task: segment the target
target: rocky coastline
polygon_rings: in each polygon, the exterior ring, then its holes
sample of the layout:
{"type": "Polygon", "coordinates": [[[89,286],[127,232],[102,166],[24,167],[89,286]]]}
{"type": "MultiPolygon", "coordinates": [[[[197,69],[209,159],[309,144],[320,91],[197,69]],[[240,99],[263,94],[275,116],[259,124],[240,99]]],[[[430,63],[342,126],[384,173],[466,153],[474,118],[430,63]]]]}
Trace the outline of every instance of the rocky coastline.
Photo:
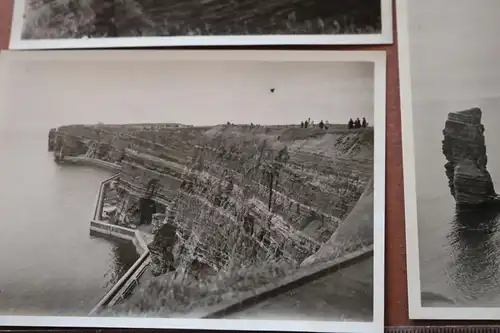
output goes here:
{"type": "MultiPolygon", "coordinates": [[[[284,266],[295,271],[305,264],[330,258],[318,253],[336,241],[343,222],[362,196],[373,195],[368,189],[373,187],[373,128],[354,131],[336,128],[327,131],[290,126],[223,125],[208,127],[198,127],[168,124],[106,125],[64,125],[49,131],[47,148],[53,152],[55,161],[59,163],[67,157],[81,157],[103,161],[119,166],[120,172],[107,196],[106,218],[109,223],[134,229],[140,227],[153,235],[148,247],[150,253],[152,275],[160,279],[168,277],[174,280],[180,275],[184,284],[194,280],[217,278],[230,285],[239,267],[244,267],[248,271],[262,271],[263,267],[279,270],[284,266]]],[[[373,242],[373,222],[365,218],[362,228],[351,232],[363,231],[360,236],[349,239],[352,251],[373,242]]],[[[268,273],[260,284],[277,277],[268,273]]]]}

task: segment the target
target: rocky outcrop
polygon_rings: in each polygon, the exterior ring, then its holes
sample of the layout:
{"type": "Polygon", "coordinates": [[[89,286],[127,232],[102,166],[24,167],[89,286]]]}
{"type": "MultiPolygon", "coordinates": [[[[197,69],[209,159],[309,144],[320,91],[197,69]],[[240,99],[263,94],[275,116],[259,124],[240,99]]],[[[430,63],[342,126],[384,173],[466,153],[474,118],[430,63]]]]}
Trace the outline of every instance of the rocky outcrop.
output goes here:
{"type": "Polygon", "coordinates": [[[154,240],[147,246],[150,252],[151,258],[151,266],[153,275],[157,276],[168,272],[174,269],[174,259],[173,250],[176,243],[176,231],[175,227],[170,224],[164,224],[155,234],[154,240]]]}
{"type": "Polygon", "coordinates": [[[49,152],[53,152],[55,150],[56,142],[57,129],[53,128],[54,129],[50,129],[48,136],[48,150],[49,152]]]}
{"type": "Polygon", "coordinates": [[[495,201],[497,197],[490,174],[487,169],[487,158],[484,131],[484,127],[481,123],[482,112],[478,107],[463,111],[449,113],[443,132],[444,138],[442,142],[442,151],[446,158],[445,171],[449,181],[450,192],[454,197],[458,208],[487,203],[495,201]]]}

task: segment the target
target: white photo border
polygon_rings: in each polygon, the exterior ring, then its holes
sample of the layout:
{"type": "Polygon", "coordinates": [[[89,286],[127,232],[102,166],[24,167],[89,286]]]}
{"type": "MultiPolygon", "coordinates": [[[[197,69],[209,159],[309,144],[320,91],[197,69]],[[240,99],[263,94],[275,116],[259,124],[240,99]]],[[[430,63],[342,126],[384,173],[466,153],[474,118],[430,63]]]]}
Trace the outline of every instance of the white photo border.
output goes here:
{"type": "Polygon", "coordinates": [[[224,36],[183,36],[161,37],[123,37],[76,39],[52,39],[22,40],[23,19],[26,0],[14,0],[14,5],[9,47],[10,50],[33,50],[56,49],[76,49],[99,48],[168,47],[193,46],[199,47],[208,46],[246,46],[269,45],[362,45],[393,44],[392,0],[381,0],[381,17],[382,31],[378,34],[349,34],[327,35],[262,35],[234,36],[230,35],[224,36]]]}
{"type": "Polygon", "coordinates": [[[73,327],[152,328],[238,330],[295,331],[353,333],[383,333],[384,325],[384,283],[385,261],[384,256],[385,240],[385,167],[386,115],[386,51],[263,51],[255,50],[248,51],[216,50],[205,51],[177,50],[90,50],[85,51],[34,51],[28,52],[6,51],[0,52],[0,68],[7,69],[17,62],[52,61],[68,62],[89,61],[139,61],[197,61],[201,62],[212,61],[252,61],[283,62],[287,61],[300,62],[374,62],[374,222],[374,239],[373,322],[302,321],[296,320],[215,319],[184,319],[81,317],[21,316],[0,316],[0,326],[73,327]]]}
{"type": "Polygon", "coordinates": [[[413,112],[412,108],[413,102],[411,82],[410,41],[408,10],[408,2],[413,0],[398,0],[396,8],[398,35],[399,72],[402,128],[402,144],[404,172],[404,192],[405,208],[407,275],[408,300],[409,320],[500,320],[500,307],[422,307],[421,300],[420,261],[419,252],[417,202],[415,167],[414,144],[413,112]]]}

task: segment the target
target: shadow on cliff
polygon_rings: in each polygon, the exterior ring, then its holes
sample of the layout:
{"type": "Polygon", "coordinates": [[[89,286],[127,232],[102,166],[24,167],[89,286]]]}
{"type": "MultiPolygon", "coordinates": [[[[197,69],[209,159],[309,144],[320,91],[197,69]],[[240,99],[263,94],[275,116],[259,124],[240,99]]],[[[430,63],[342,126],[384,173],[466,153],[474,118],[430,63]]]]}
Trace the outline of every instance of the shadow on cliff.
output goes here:
{"type": "Polygon", "coordinates": [[[348,216],[339,226],[328,241],[315,253],[302,262],[300,266],[307,266],[322,261],[342,256],[346,254],[367,246],[373,245],[374,233],[374,203],[373,180],[372,178],[367,185],[364,192],[348,216]]]}

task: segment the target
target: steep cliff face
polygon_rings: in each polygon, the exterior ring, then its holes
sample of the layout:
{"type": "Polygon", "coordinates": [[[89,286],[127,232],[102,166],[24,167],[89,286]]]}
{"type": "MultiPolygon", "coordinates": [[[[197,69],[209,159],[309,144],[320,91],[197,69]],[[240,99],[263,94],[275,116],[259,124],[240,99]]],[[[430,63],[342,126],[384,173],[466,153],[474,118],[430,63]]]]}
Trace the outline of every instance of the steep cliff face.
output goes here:
{"type": "Polygon", "coordinates": [[[204,236],[199,247],[200,253],[208,250],[211,254],[207,257],[219,259],[211,262],[202,259],[212,267],[223,267],[228,252],[227,243],[237,243],[240,247],[234,251],[241,259],[248,258],[262,263],[272,257],[282,257],[298,263],[314,253],[329,238],[352,208],[366,187],[373,173],[373,133],[371,129],[356,132],[340,130],[329,132],[287,127],[261,127],[217,126],[207,130],[199,140],[191,160],[189,172],[183,173],[178,213],[182,224],[201,229],[204,236]],[[205,219],[198,216],[199,212],[217,217],[212,220],[220,222],[212,229],[208,227],[205,219]],[[232,225],[241,227],[241,231],[221,228],[232,225]],[[245,253],[244,249],[252,249],[251,253],[245,253]]]}
{"type": "Polygon", "coordinates": [[[225,125],[210,127],[164,126],[156,125],[131,125],[117,126],[62,126],[49,134],[49,144],[62,149],[73,156],[82,155],[121,164],[121,174],[116,181],[117,205],[111,223],[132,227],[153,221],[153,215],[165,217],[155,228],[155,238],[150,247],[155,275],[181,267],[190,268],[204,266],[206,271],[214,273],[237,265],[249,265],[258,266],[272,260],[283,260],[297,265],[313,254],[332,237],[367,187],[373,174],[373,129],[352,130],[333,126],[327,131],[318,129],[302,129],[296,126],[275,126],[225,125]],[[165,236],[163,231],[171,227],[176,231],[176,237],[165,236]]]}
{"type": "Polygon", "coordinates": [[[468,110],[457,112],[449,113],[443,132],[444,138],[442,145],[442,151],[446,158],[445,171],[449,181],[449,185],[451,193],[454,197],[458,207],[462,207],[481,204],[490,202],[496,199],[496,194],[491,177],[487,169],[487,158],[484,133],[484,127],[481,123],[482,111],[478,108],[473,108],[468,110]]]}
{"type": "Polygon", "coordinates": [[[177,243],[176,228],[170,224],[163,224],[155,233],[155,238],[148,246],[151,256],[152,263],[151,266],[153,275],[156,276],[166,273],[175,269],[174,264],[175,257],[173,253],[175,244],[177,243]]]}

